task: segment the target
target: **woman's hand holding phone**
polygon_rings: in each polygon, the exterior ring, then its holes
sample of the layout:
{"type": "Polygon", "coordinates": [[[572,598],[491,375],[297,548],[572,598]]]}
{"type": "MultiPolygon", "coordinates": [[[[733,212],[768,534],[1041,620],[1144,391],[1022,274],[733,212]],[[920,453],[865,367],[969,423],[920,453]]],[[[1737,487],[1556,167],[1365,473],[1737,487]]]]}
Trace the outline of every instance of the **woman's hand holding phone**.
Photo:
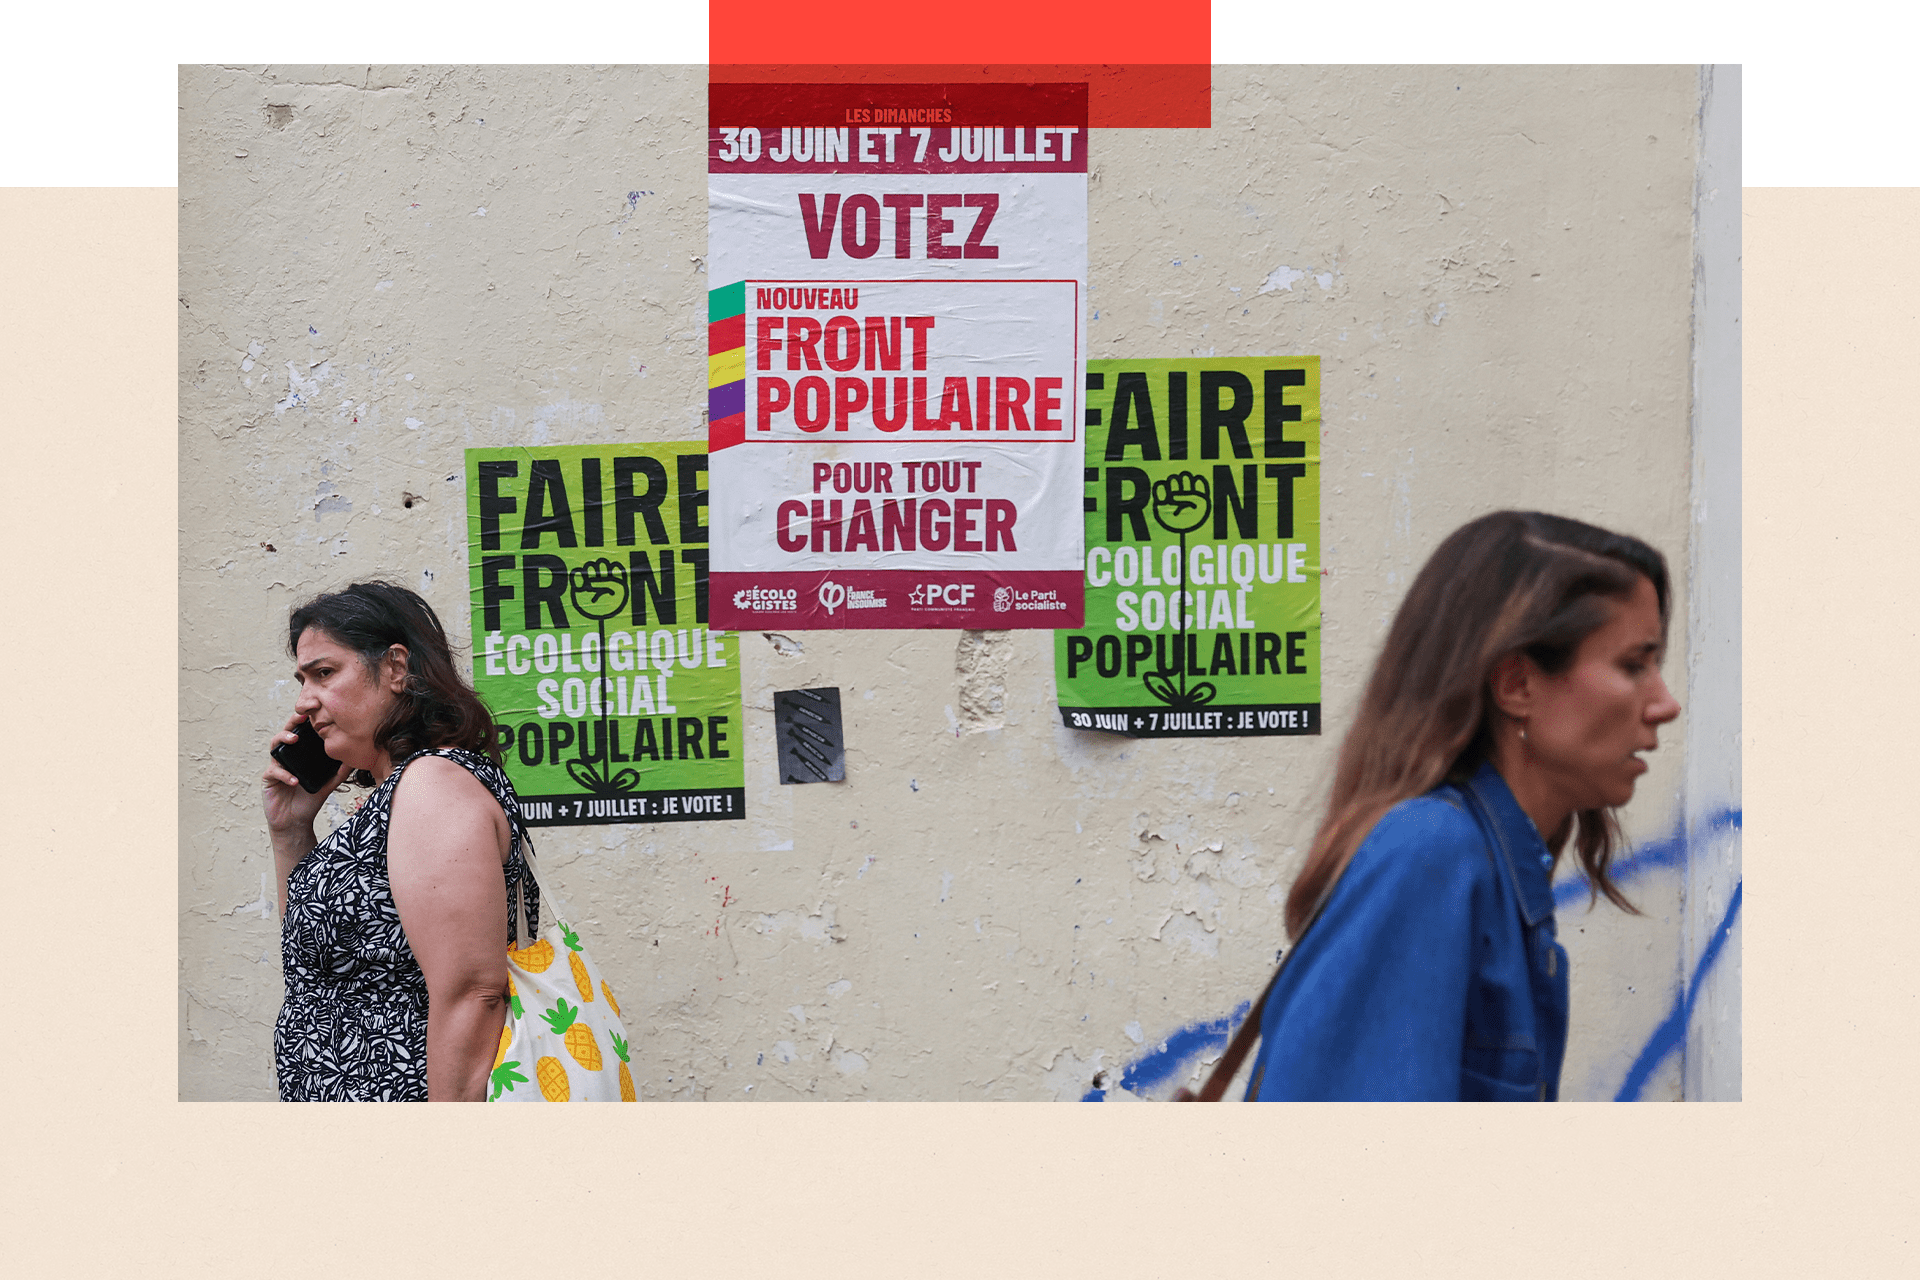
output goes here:
{"type": "Polygon", "coordinates": [[[343,764],[318,791],[308,792],[295,774],[271,754],[276,747],[298,745],[306,717],[296,711],[270,743],[268,768],[263,772],[263,805],[274,851],[279,888],[279,904],[283,917],[286,909],[287,883],[291,871],[317,844],[312,822],[326,798],[344,781],[348,770],[343,764]]]}
{"type": "Polygon", "coordinates": [[[278,845],[283,836],[304,836],[310,848],[313,821],[324,801],[345,779],[345,766],[338,768],[330,780],[313,792],[307,791],[297,775],[271,755],[274,748],[298,746],[306,716],[295,712],[271,741],[269,766],[262,775],[264,785],[263,804],[270,832],[278,845]]]}

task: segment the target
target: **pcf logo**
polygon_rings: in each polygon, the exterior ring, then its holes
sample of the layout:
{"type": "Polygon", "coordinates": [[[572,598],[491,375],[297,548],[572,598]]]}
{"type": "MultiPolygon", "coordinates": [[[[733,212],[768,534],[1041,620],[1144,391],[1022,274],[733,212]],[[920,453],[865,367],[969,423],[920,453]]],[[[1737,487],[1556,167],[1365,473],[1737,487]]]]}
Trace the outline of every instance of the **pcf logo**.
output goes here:
{"type": "Polygon", "coordinates": [[[969,605],[975,590],[974,583],[927,583],[916,586],[910,594],[910,601],[916,605],[934,606],[943,605],[957,607],[969,605]]]}

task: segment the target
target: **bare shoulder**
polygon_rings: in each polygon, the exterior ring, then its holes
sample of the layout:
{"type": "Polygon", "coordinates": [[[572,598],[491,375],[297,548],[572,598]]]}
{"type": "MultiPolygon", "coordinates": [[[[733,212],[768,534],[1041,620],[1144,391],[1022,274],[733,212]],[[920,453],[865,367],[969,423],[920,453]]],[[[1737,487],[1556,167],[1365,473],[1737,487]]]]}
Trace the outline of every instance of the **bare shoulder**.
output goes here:
{"type": "Polygon", "coordinates": [[[486,833],[495,837],[505,857],[507,822],[500,805],[484,783],[461,764],[442,756],[423,756],[408,764],[395,790],[392,802],[393,822],[403,833],[429,839],[448,838],[467,840],[486,833]]]}

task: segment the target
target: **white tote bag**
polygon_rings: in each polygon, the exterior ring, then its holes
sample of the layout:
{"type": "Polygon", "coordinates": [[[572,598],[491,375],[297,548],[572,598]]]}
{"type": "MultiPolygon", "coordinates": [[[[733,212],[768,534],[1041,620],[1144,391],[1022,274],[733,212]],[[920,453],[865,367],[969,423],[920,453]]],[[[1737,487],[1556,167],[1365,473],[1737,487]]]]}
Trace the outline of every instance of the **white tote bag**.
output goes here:
{"type": "MultiPolygon", "coordinates": [[[[637,1101],[630,1068],[630,1045],[615,996],[569,923],[569,915],[540,873],[529,842],[525,860],[554,921],[532,945],[508,951],[510,1007],[491,1074],[488,1098],[493,1101],[637,1101]]],[[[518,906],[524,920],[524,900],[518,906]]]]}

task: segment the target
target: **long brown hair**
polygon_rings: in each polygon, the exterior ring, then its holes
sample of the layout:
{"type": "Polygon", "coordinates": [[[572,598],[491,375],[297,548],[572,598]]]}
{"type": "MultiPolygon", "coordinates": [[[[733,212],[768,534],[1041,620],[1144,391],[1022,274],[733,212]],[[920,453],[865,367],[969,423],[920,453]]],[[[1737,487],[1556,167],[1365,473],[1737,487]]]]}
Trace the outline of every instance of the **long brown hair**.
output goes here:
{"type": "MultiPolygon", "coordinates": [[[[372,676],[394,643],[407,649],[408,674],[405,689],[372,738],[375,747],[385,751],[395,763],[423,749],[459,747],[488,755],[497,765],[501,761],[492,715],[455,669],[447,636],[432,608],[415,592],[392,583],[378,580],[351,584],[340,591],[320,595],[293,610],[289,620],[288,649],[297,658],[298,639],[310,627],[316,628],[357,653],[372,676]]],[[[364,787],[374,784],[366,770],[356,770],[348,780],[364,787]]]]}
{"type": "MultiPolygon", "coordinates": [[[[1390,808],[1450,780],[1465,781],[1493,751],[1493,720],[1489,683],[1496,664],[1509,654],[1524,653],[1549,675],[1565,671],[1581,641],[1610,618],[1610,601],[1628,596],[1643,575],[1657,592],[1664,645],[1670,606],[1667,567],[1661,554],[1641,540],[1544,513],[1503,511],[1468,522],[1442,542],[1417,575],[1397,613],[1340,751],[1330,795],[1308,856],[1288,895],[1284,921],[1290,937],[1298,938],[1366,835],[1390,808]]],[[[1557,859],[1571,831],[1576,857],[1594,892],[1638,915],[1606,871],[1622,837],[1612,809],[1579,810],[1566,830],[1543,834],[1557,859]]]]}

